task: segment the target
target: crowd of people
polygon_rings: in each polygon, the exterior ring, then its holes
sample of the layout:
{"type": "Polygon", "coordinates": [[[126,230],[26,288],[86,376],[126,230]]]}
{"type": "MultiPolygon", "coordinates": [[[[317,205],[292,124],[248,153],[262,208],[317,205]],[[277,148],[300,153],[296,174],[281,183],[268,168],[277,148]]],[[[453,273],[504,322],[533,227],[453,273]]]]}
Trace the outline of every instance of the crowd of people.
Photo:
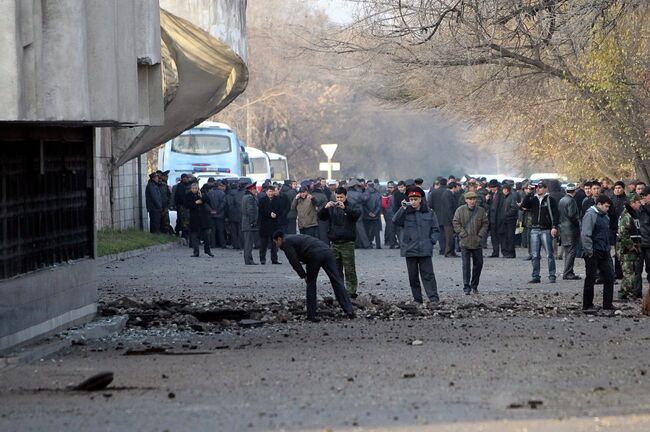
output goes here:
{"type": "Polygon", "coordinates": [[[574,271],[575,258],[585,259],[585,277],[583,283],[583,308],[586,313],[594,312],[594,284],[603,284],[603,310],[614,311],[614,280],[621,279],[617,301],[631,301],[642,297],[642,273],[644,266],[650,283],[650,188],[641,181],[614,182],[606,178],[563,185],[557,180],[515,182],[481,178],[438,177],[426,194],[420,178],[382,184],[377,180],[353,179],[330,182],[322,178],[300,182],[289,180],[279,183],[268,180],[259,187],[249,180],[209,179],[200,189],[197,179],[184,173],[174,186],[168,185],[168,171],[151,173],[146,189],[146,203],[150,218],[150,231],[182,236],[192,248],[194,257],[199,256],[201,242],[207,255],[212,256],[211,247],[243,249],[244,265],[257,265],[252,250],[259,249],[259,264],[266,264],[269,249],[271,264],[281,264],[277,250],[282,250],[294,269],[307,283],[307,310],[309,319],[316,320],[316,280],[320,267],[329,275],[337,300],[348,316],[354,316],[349,299],[357,296],[355,249],[382,248],[399,249],[405,261],[414,302],[423,304],[422,286],[430,303],[436,304],[439,300],[432,258],[436,244],[441,257],[462,259],[463,289],[466,295],[477,294],[489,236],[490,258],[515,259],[517,246],[524,250],[523,259],[531,262],[531,284],[541,283],[541,249],[545,250],[549,283],[555,283],[560,274],[564,280],[582,280],[574,271]],[[170,225],[169,210],[177,212],[176,227],[170,225]],[[555,260],[564,260],[563,270],[558,274],[555,260]]]}

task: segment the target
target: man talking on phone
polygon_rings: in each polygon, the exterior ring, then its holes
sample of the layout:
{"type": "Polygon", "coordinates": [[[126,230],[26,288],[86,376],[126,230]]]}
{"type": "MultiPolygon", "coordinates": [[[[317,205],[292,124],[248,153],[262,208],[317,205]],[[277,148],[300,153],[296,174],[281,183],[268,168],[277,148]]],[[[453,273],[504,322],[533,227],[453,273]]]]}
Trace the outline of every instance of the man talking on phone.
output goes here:
{"type": "Polygon", "coordinates": [[[320,220],[328,222],[328,228],[327,233],[336,262],[339,271],[344,278],[347,290],[351,298],[357,298],[357,292],[358,281],[356,273],[355,258],[356,223],[361,215],[361,211],[356,207],[347,203],[347,190],[342,187],[338,187],[335,191],[336,201],[331,201],[321,208],[318,214],[320,220]]]}

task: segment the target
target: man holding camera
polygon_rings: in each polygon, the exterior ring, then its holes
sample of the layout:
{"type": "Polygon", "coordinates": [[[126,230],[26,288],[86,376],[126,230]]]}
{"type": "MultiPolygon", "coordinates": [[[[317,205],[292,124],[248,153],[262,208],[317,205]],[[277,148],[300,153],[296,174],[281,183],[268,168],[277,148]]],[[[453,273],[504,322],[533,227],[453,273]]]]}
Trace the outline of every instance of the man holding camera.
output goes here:
{"type": "Polygon", "coordinates": [[[326,221],[328,225],[327,235],[331,245],[339,272],[343,275],[347,290],[351,298],[357,298],[357,292],[358,280],[356,275],[355,256],[356,224],[362,212],[356,207],[347,203],[347,190],[343,187],[338,187],[335,191],[335,197],[336,201],[330,201],[319,211],[318,216],[321,221],[326,221]]]}
{"type": "Polygon", "coordinates": [[[420,282],[420,277],[427,296],[432,303],[439,303],[439,298],[432,260],[433,248],[439,237],[440,233],[439,224],[435,214],[426,206],[422,202],[424,195],[418,187],[407,188],[408,201],[403,201],[401,206],[393,218],[395,225],[402,227],[400,242],[400,253],[406,260],[409,282],[415,302],[422,304],[423,300],[420,282]]]}

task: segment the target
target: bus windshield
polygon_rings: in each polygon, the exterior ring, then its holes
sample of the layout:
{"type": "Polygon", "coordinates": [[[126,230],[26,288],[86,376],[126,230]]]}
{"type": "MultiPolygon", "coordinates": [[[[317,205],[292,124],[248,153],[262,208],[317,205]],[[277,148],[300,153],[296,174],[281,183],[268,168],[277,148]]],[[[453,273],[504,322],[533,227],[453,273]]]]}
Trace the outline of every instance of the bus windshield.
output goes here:
{"type": "Polygon", "coordinates": [[[215,155],[227,153],[231,152],[231,141],[228,136],[216,135],[182,135],[172,140],[171,151],[177,153],[201,155],[215,155]]]}
{"type": "Polygon", "coordinates": [[[286,159],[276,159],[270,161],[271,165],[273,169],[273,180],[283,180],[288,179],[288,176],[286,159]]]}
{"type": "Polygon", "coordinates": [[[267,158],[259,157],[261,158],[249,158],[249,165],[248,174],[263,174],[268,172],[267,158]]]}

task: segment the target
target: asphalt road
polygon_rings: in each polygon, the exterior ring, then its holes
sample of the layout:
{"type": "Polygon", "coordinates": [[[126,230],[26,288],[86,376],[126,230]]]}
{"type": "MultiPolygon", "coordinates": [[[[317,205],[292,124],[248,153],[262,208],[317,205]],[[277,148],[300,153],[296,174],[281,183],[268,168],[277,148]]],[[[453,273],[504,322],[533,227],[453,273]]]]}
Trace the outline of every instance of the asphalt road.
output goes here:
{"type": "MultiPolygon", "coordinates": [[[[367,319],[361,309],[356,320],[326,317],[322,323],[292,321],[248,329],[233,326],[216,331],[195,332],[167,326],[150,329],[129,328],[119,335],[73,347],[39,363],[14,365],[0,370],[0,430],[170,430],[281,430],[300,431],[347,430],[538,431],[650,431],[649,353],[650,321],[639,314],[637,305],[622,305],[620,316],[584,316],[578,311],[582,282],[528,285],[530,262],[487,258],[479,296],[462,296],[459,259],[433,257],[443,308],[454,313],[391,319],[367,319]],[[115,379],[108,389],[92,393],[67,391],[66,387],[104,370],[114,372],[115,379]],[[499,313],[492,306],[506,302],[520,305],[499,313]],[[143,355],[124,355],[128,350],[139,352],[153,347],[161,350],[143,355]]],[[[190,249],[179,247],[159,254],[106,264],[97,270],[101,300],[106,303],[125,296],[138,302],[158,299],[190,301],[197,304],[220,300],[255,300],[250,304],[302,299],[305,288],[282,256],[283,266],[244,266],[240,252],[219,249],[216,258],[190,258],[190,249]]],[[[362,298],[372,295],[395,305],[410,299],[404,261],[397,250],[357,251],[362,298]]],[[[328,281],[322,279],[320,294],[332,295],[328,281]]]]}

